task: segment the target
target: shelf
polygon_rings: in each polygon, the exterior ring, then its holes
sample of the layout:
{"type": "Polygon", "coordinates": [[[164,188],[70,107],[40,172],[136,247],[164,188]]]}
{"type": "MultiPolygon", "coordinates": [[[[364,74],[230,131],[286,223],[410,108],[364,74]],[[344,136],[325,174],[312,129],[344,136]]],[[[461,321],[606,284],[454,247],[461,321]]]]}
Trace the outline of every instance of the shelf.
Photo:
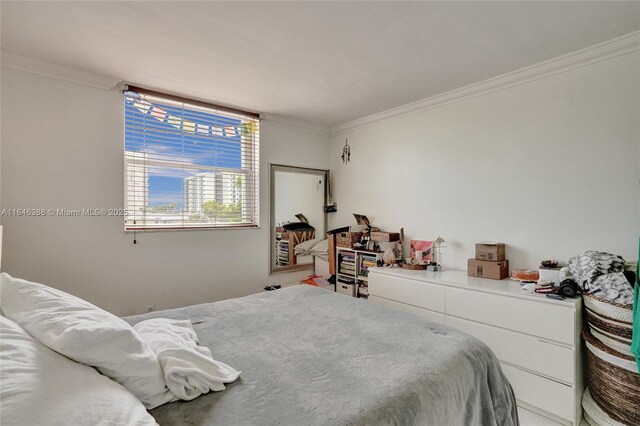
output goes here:
{"type": "Polygon", "coordinates": [[[354,279],[356,278],[355,274],[353,275],[346,274],[342,273],[337,273],[338,278],[339,277],[343,276],[341,277],[346,277],[354,279]]]}
{"type": "Polygon", "coordinates": [[[353,280],[357,288],[355,297],[363,297],[367,290],[360,291],[360,288],[368,286],[368,277],[370,270],[376,267],[375,263],[382,257],[382,252],[342,247],[336,247],[336,258],[337,276],[338,280],[342,277],[345,279],[353,280]],[[354,269],[352,273],[347,273],[341,272],[345,267],[354,269]],[[367,265],[363,265],[364,262],[370,263],[367,265]]]}

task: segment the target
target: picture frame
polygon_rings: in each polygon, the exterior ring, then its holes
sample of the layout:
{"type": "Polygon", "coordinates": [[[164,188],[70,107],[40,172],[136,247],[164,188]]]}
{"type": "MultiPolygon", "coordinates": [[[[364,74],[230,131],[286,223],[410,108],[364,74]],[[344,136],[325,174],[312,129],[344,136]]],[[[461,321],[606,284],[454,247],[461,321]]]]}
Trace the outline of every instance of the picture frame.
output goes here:
{"type": "Polygon", "coordinates": [[[422,259],[425,264],[430,264],[433,260],[433,241],[421,240],[410,240],[410,255],[413,260],[416,251],[422,251],[422,259]]]}

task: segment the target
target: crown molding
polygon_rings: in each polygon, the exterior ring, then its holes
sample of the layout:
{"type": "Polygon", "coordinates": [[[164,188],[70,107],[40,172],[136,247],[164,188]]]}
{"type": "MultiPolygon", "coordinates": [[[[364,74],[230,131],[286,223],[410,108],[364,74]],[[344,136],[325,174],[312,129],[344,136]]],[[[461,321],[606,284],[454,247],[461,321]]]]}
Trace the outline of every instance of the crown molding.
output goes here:
{"type": "Polygon", "coordinates": [[[305,122],[274,114],[264,113],[266,114],[261,114],[262,121],[276,126],[289,128],[313,133],[325,136],[330,136],[330,128],[322,125],[308,122],[305,122]]]}
{"type": "Polygon", "coordinates": [[[331,135],[333,136],[357,129],[370,126],[427,110],[440,107],[467,99],[483,95],[551,76],[608,59],[640,50],[640,30],[564,55],[505,74],[401,106],[338,125],[331,128],[331,135]]]}
{"type": "Polygon", "coordinates": [[[111,77],[59,64],[56,64],[38,59],[2,50],[1,55],[1,66],[6,67],[40,75],[70,82],[103,90],[110,90],[121,84],[121,80],[116,78],[111,77]]]}

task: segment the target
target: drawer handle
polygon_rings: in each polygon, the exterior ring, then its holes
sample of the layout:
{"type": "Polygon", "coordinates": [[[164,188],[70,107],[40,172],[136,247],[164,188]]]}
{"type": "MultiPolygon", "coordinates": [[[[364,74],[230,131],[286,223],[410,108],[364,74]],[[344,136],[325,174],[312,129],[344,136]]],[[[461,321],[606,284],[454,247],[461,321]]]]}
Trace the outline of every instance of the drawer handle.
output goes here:
{"type": "Polygon", "coordinates": [[[554,342],[546,340],[540,339],[538,339],[540,342],[556,346],[569,349],[572,349],[573,347],[567,345],[554,342]]]}

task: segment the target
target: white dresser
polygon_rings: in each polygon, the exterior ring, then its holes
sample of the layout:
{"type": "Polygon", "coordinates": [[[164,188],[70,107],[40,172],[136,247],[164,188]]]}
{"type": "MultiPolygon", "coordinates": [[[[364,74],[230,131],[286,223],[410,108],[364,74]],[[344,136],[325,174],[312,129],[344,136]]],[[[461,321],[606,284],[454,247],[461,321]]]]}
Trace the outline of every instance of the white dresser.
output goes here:
{"type": "Polygon", "coordinates": [[[393,268],[371,268],[369,276],[369,300],[389,305],[454,327],[480,339],[490,347],[500,361],[504,372],[512,386],[520,406],[563,424],[579,425],[582,417],[581,399],[584,388],[580,331],[582,327],[581,299],[554,300],[541,295],[533,295],[522,292],[519,284],[507,279],[501,281],[470,277],[463,271],[448,271],[438,272],[414,271],[393,268]]]}

